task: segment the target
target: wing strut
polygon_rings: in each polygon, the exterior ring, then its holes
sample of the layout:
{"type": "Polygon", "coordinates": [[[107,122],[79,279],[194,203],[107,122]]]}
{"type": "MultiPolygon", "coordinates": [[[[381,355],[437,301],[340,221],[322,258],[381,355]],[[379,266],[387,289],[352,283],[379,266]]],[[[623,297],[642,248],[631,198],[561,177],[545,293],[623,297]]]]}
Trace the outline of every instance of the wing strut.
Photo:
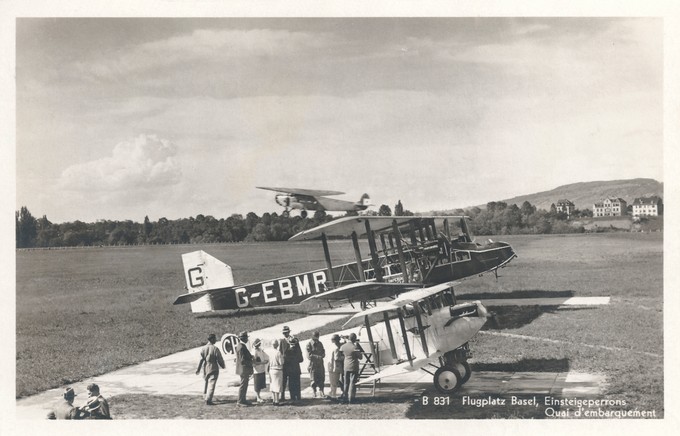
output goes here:
{"type": "Polygon", "coordinates": [[[423,350],[425,354],[425,357],[429,356],[428,348],[422,321],[420,308],[417,302],[415,302],[411,305],[414,307],[415,316],[423,350]]]}
{"type": "Polygon", "coordinates": [[[448,218],[446,218],[443,223],[444,227],[444,232],[449,241],[451,240],[450,228],[448,218]]]}
{"type": "Polygon", "coordinates": [[[410,283],[410,279],[406,265],[402,246],[400,234],[397,222],[396,220],[392,220],[392,227],[396,243],[400,265],[402,270],[403,274],[404,283],[410,283]]]}
{"type": "Polygon", "coordinates": [[[409,361],[412,367],[413,361],[413,357],[412,357],[408,340],[402,309],[397,309],[397,312],[404,342],[405,350],[409,361]]]}
{"type": "Polygon", "coordinates": [[[362,260],[358,240],[358,236],[354,230],[351,234],[357,268],[359,277],[362,282],[366,281],[365,275],[363,269],[363,264],[362,260]]]}
{"type": "Polygon", "coordinates": [[[369,244],[369,248],[371,253],[371,258],[374,271],[377,282],[383,282],[382,270],[380,266],[375,239],[375,236],[370,226],[370,222],[368,219],[364,221],[369,244]]]}
{"type": "Polygon", "coordinates": [[[325,258],[326,264],[328,271],[328,275],[329,275],[332,288],[334,289],[336,288],[335,281],[333,274],[333,270],[331,260],[326,234],[322,233],[321,237],[322,241],[325,258]]]}
{"type": "Polygon", "coordinates": [[[384,321],[386,328],[387,333],[390,347],[393,360],[395,361],[398,359],[392,331],[388,313],[387,312],[383,312],[384,321]]]}
{"type": "Polygon", "coordinates": [[[378,360],[378,356],[377,356],[374,342],[369,320],[369,316],[367,314],[364,318],[367,334],[369,342],[369,346],[371,350],[372,355],[374,364],[377,364],[378,360]]]}

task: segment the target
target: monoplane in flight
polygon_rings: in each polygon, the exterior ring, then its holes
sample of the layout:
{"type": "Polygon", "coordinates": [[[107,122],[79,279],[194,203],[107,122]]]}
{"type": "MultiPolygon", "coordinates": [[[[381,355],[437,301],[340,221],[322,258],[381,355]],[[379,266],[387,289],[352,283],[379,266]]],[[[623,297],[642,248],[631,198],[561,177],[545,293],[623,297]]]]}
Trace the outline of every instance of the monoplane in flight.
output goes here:
{"type": "Polygon", "coordinates": [[[363,194],[359,201],[355,202],[330,198],[327,196],[340,195],[345,192],[322,190],[315,190],[291,188],[273,187],[256,187],[259,189],[268,190],[276,192],[275,199],[276,203],[284,207],[284,212],[281,214],[285,217],[289,216],[290,211],[294,209],[300,209],[302,218],[306,218],[309,210],[315,211],[319,210],[330,211],[361,211],[366,210],[370,205],[370,199],[368,194],[363,194]]]}

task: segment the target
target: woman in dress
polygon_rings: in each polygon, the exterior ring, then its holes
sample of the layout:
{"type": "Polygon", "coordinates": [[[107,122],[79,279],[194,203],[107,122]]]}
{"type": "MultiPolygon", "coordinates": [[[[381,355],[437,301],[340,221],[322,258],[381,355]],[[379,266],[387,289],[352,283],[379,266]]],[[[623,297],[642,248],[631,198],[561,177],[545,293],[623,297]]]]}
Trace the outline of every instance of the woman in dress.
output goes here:
{"type": "Polygon", "coordinates": [[[283,377],[283,362],[284,358],[279,346],[279,341],[275,339],[272,345],[276,351],[274,356],[270,362],[269,368],[270,380],[270,390],[272,394],[274,405],[280,405],[280,396],[283,377]]]}
{"type": "Polygon", "coordinates": [[[265,401],[260,394],[261,391],[266,388],[266,378],[267,368],[269,365],[269,356],[261,348],[261,340],[256,338],[253,344],[254,348],[253,357],[253,367],[254,373],[253,377],[254,383],[254,388],[257,399],[257,403],[264,403],[265,401]]]}

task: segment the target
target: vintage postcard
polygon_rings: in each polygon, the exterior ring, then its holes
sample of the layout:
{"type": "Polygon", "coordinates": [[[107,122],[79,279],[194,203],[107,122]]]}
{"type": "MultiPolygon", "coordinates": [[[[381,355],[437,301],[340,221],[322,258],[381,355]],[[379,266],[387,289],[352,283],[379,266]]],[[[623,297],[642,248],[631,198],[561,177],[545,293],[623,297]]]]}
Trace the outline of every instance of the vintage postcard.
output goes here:
{"type": "Polygon", "coordinates": [[[673,369],[664,364],[677,351],[666,347],[674,331],[669,315],[675,242],[677,109],[677,15],[670,4],[559,11],[530,4],[485,10],[397,3],[377,9],[353,4],[330,11],[303,3],[266,10],[250,6],[178,1],[132,6],[5,4],[3,89],[8,92],[8,157],[15,232],[4,243],[15,302],[8,310],[9,375],[6,430],[54,431],[52,419],[100,419],[97,429],[110,432],[135,422],[152,432],[178,428],[250,428],[268,432],[324,431],[358,423],[370,431],[488,426],[519,434],[530,420],[543,419],[552,431],[572,432],[587,420],[590,430],[617,432],[673,423],[673,369]]]}

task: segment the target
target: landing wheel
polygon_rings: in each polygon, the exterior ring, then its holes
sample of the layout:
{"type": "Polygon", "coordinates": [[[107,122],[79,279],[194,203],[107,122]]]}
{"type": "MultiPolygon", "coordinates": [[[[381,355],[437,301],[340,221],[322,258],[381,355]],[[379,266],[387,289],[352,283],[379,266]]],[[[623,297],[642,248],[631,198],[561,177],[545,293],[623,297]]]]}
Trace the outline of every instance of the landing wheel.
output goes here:
{"type": "Polygon", "coordinates": [[[471,374],[471,370],[470,365],[466,362],[468,361],[462,361],[460,362],[455,362],[453,365],[458,371],[461,375],[461,379],[460,384],[461,385],[465,384],[470,378],[471,374]]]}
{"type": "Polygon", "coordinates": [[[302,219],[307,218],[308,214],[306,210],[302,210],[301,213],[301,217],[304,218],[302,219]]]}
{"type": "Polygon", "coordinates": [[[460,372],[455,367],[446,365],[439,368],[434,375],[434,384],[438,391],[444,394],[448,395],[453,393],[460,387],[462,378],[460,372]]]}
{"type": "Polygon", "coordinates": [[[289,217],[289,212],[288,210],[284,210],[282,213],[282,217],[287,218],[289,217]]]}

